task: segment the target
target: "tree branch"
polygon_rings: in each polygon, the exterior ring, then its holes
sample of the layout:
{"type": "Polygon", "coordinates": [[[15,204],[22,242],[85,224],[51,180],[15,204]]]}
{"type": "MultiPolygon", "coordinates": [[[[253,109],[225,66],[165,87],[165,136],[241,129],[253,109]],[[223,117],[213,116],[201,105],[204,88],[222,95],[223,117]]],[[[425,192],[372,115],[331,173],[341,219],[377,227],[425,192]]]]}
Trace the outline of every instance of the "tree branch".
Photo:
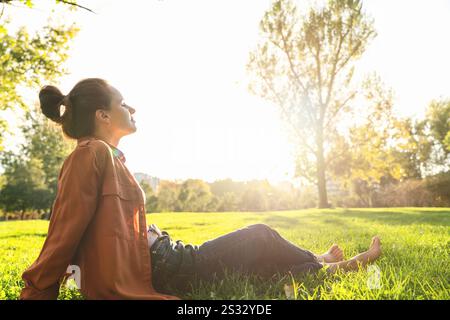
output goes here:
{"type": "Polygon", "coordinates": [[[327,97],[325,103],[325,108],[327,107],[331,98],[331,93],[333,89],[335,77],[337,73],[336,68],[337,70],[337,65],[339,61],[339,57],[342,46],[343,41],[350,31],[350,27],[345,34],[346,35],[341,35],[339,39],[338,46],[333,65],[329,85],[328,83],[328,88],[327,97]]]}
{"type": "MultiPolygon", "coordinates": [[[[296,176],[301,176],[311,183],[313,184],[317,184],[317,179],[315,176],[315,174],[311,175],[311,176],[307,174],[300,174],[296,176]]],[[[308,172],[308,170],[303,166],[298,162],[300,161],[296,161],[295,166],[296,164],[296,174],[297,172],[297,168],[302,172],[308,172]]]]}
{"type": "Polygon", "coordinates": [[[328,119],[327,123],[324,128],[327,129],[331,123],[331,122],[339,112],[342,108],[344,108],[347,103],[357,94],[357,91],[355,91],[347,97],[341,105],[337,107],[333,113],[328,119]]]}
{"type": "MultiPolygon", "coordinates": [[[[282,50],[285,54],[288,60],[289,66],[291,72],[303,91],[304,94],[307,98],[309,103],[311,104],[310,98],[309,97],[307,88],[305,87],[296,71],[291,57],[289,52],[290,52],[287,47],[287,42],[282,30],[280,30],[280,34],[283,42],[283,46],[282,50]]],[[[309,113],[307,112],[311,122],[312,122],[314,126],[316,126],[317,118],[316,120],[315,114],[311,108],[308,109],[309,113]]]]}
{"type": "Polygon", "coordinates": [[[320,52],[320,44],[318,44],[317,47],[315,57],[317,67],[316,70],[317,75],[318,79],[319,93],[319,101],[321,105],[323,105],[322,90],[322,82],[321,71],[320,52]]]}
{"type": "Polygon", "coordinates": [[[74,2],[63,0],[58,0],[59,2],[69,5],[77,7],[88,11],[92,13],[97,14],[94,11],[88,8],[78,4],[74,2]]]}
{"type": "Polygon", "coordinates": [[[328,166],[333,159],[339,158],[344,155],[347,150],[341,150],[341,152],[337,155],[333,156],[333,158],[330,158],[328,154],[327,156],[328,156],[326,161],[325,162],[325,166],[328,167],[328,166]]]}
{"type": "MultiPolygon", "coordinates": [[[[57,3],[60,2],[64,4],[80,8],[88,11],[95,14],[96,13],[92,10],[84,6],[80,5],[75,2],[66,0],[56,0],[57,3]]],[[[12,5],[12,2],[16,0],[0,0],[0,4],[1,2],[3,5],[2,11],[0,15],[0,17],[2,16],[4,7],[5,4],[12,5]]],[[[31,6],[33,5],[28,5],[31,6]]]]}

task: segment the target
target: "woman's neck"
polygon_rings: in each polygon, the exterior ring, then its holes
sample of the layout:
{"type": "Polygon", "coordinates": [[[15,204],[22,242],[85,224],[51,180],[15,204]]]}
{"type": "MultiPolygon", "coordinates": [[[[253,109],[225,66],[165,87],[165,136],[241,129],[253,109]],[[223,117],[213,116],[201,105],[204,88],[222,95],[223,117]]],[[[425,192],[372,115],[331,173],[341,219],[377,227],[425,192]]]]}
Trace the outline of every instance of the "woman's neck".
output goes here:
{"type": "Polygon", "coordinates": [[[120,141],[120,137],[115,137],[111,135],[98,133],[95,133],[93,136],[98,139],[102,140],[115,147],[118,148],[119,143],[120,141]]]}

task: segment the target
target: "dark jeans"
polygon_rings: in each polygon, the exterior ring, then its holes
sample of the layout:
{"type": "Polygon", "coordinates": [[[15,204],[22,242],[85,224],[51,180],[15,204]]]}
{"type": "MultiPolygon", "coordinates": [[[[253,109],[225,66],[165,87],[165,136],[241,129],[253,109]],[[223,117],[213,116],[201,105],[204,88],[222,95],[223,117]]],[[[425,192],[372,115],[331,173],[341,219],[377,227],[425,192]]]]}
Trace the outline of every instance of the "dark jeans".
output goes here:
{"type": "MultiPolygon", "coordinates": [[[[225,271],[238,272],[246,274],[254,274],[269,278],[277,272],[285,272],[290,271],[294,274],[305,272],[314,272],[322,268],[314,254],[297,246],[284,238],[275,230],[264,224],[254,224],[205,242],[201,246],[193,245],[180,246],[181,250],[186,250],[185,246],[189,248],[189,252],[193,257],[193,265],[189,272],[175,272],[173,267],[164,268],[164,264],[152,273],[153,283],[156,290],[169,293],[168,287],[187,290],[190,283],[198,279],[205,281],[212,281],[223,276],[225,271]]],[[[152,266],[158,265],[157,258],[152,255],[152,266]]]]}

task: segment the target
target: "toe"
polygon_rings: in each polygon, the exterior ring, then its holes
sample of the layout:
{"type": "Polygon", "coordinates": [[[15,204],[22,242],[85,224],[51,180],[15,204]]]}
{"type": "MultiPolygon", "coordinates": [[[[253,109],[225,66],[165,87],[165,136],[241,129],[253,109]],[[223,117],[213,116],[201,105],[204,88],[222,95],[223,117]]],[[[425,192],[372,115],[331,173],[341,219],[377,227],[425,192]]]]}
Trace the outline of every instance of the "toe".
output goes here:
{"type": "Polygon", "coordinates": [[[374,236],[372,239],[372,241],[370,245],[370,248],[377,247],[379,247],[381,243],[380,240],[381,239],[377,236],[374,236]]]}

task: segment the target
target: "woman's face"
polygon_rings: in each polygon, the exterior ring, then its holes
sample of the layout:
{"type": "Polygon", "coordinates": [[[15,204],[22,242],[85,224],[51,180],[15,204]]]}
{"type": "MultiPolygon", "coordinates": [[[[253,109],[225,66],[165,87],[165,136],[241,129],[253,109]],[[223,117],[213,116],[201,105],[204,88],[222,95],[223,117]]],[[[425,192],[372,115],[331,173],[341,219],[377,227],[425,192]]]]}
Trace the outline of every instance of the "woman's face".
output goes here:
{"type": "Polygon", "coordinates": [[[129,106],[125,103],[123,98],[119,91],[113,87],[111,87],[113,94],[111,102],[110,110],[108,111],[110,118],[109,130],[113,130],[116,136],[124,136],[133,133],[137,130],[135,124],[135,122],[132,116],[135,112],[135,109],[129,106]]]}

